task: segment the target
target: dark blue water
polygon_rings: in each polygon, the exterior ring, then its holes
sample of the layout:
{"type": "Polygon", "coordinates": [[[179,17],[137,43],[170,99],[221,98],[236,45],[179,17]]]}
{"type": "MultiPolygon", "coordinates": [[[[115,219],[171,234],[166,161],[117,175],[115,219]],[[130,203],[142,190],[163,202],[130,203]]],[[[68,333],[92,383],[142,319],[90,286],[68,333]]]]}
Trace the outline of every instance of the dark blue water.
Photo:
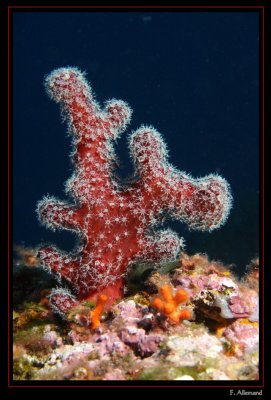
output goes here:
{"type": "MultiPolygon", "coordinates": [[[[164,12],[160,13],[108,12],[92,12],[14,13],[14,243],[29,246],[48,241],[68,250],[74,246],[75,237],[67,231],[54,233],[39,225],[35,212],[36,204],[46,193],[64,199],[63,183],[72,173],[69,157],[70,141],[66,134],[66,126],[61,123],[58,106],[47,97],[43,87],[43,76],[59,66],[75,66],[85,70],[100,103],[114,97],[127,101],[134,110],[129,132],[144,123],[152,125],[162,133],[170,151],[170,161],[181,170],[191,173],[195,178],[210,173],[220,173],[231,185],[234,198],[234,206],[225,227],[211,233],[189,232],[184,224],[173,222],[167,223],[185,238],[188,253],[205,252],[212,258],[236,264],[236,270],[242,272],[252,257],[258,256],[259,180],[259,116],[258,93],[259,28],[257,12],[164,12]]],[[[125,176],[129,174],[132,168],[127,149],[125,132],[117,144],[117,153],[122,162],[120,173],[125,176]]]]}

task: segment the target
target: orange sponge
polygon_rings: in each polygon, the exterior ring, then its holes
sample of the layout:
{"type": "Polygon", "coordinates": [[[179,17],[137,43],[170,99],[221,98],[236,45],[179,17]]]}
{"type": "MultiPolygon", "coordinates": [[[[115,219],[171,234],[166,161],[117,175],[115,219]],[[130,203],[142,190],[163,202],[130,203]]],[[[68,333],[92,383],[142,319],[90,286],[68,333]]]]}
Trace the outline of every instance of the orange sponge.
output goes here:
{"type": "Polygon", "coordinates": [[[104,310],[105,305],[108,299],[108,296],[104,294],[102,294],[98,296],[98,298],[96,306],[91,312],[90,318],[91,320],[92,325],[92,329],[95,329],[99,327],[100,325],[100,319],[102,314],[104,310]]]}
{"type": "Polygon", "coordinates": [[[186,302],[189,298],[188,293],[184,289],[180,289],[173,295],[173,288],[169,285],[165,285],[160,288],[159,293],[161,297],[157,297],[153,300],[152,305],[160,312],[166,315],[173,323],[177,323],[184,319],[190,319],[191,315],[190,311],[186,309],[182,310],[178,309],[179,304],[186,302]]]}

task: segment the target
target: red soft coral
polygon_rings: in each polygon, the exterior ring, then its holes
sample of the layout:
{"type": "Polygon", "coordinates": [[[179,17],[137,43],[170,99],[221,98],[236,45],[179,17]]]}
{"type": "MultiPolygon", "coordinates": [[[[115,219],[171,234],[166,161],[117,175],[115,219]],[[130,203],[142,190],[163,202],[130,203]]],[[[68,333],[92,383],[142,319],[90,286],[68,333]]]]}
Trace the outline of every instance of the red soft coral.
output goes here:
{"type": "Polygon", "coordinates": [[[77,68],[61,68],[52,72],[46,79],[46,89],[52,99],[59,103],[73,137],[73,150],[74,175],[66,182],[66,192],[74,199],[72,204],[48,197],[38,203],[38,213],[40,221],[53,230],[57,228],[77,231],[82,243],[75,253],[68,254],[51,247],[44,247],[39,250],[38,255],[42,265],[60,279],[64,278],[74,290],[76,298],[65,290],[58,289],[51,294],[51,302],[56,311],[64,313],[78,301],[91,297],[97,298],[97,293],[105,293],[108,297],[109,305],[116,298],[120,296],[123,288],[123,278],[129,264],[135,261],[164,261],[176,258],[180,248],[180,240],[176,234],[170,230],[157,231],[153,227],[167,215],[184,222],[192,229],[210,231],[221,226],[227,218],[231,205],[231,196],[228,183],[219,175],[212,175],[199,179],[194,179],[184,173],[179,171],[167,162],[167,150],[161,135],[152,127],[143,126],[131,134],[129,141],[130,150],[135,166],[135,177],[128,187],[120,184],[119,180],[113,174],[115,156],[112,143],[125,128],[130,119],[131,111],[126,103],[115,99],[108,101],[103,110],[94,99],[92,91],[83,74],[77,68]]]}

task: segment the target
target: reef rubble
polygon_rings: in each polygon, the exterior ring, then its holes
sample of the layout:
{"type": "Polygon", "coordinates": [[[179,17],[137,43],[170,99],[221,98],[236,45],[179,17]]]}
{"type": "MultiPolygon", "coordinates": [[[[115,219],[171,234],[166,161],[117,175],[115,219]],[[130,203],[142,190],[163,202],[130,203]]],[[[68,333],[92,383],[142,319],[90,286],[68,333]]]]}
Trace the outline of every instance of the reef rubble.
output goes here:
{"type": "Polygon", "coordinates": [[[258,380],[259,344],[258,301],[258,260],[253,261],[245,277],[239,280],[231,270],[218,262],[210,261],[205,254],[196,254],[192,256],[182,252],[179,260],[174,263],[149,266],[147,275],[144,269],[140,270],[144,279],[140,280],[140,272],[137,273],[137,283],[131,281],[128,275],[124,297],[113,304],[111,308],[103,313],[99,327],[92,329],[90,315],[96,304],[90,301],[70,310],[64,320],[52,312],[47,298],[56,283],[34,264],[15,267],[14,282],[14,304],[13,321],[14,325],[13,356],[14,380],[103,380],[107,381],[144,380],[182,380],[186,381],[215,380],[258,380]],[[154,306],[160,291],[164,286],[171,287],[174,293],[180,289],[185,290],[187,294],[187,300],[175,306],[182,311],[189,310],[189,318],[174,322],[160,309],[154,306]],[[27,273],[28,289],[24,294],[22,288],[27,273]]]}

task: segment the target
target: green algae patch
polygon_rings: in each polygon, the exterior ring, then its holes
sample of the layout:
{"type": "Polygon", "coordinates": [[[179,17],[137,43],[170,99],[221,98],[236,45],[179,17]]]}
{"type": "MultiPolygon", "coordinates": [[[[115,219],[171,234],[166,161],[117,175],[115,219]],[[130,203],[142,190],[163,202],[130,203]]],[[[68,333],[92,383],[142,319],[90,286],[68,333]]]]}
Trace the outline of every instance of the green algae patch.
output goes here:
{"type": "Polygon", "coordinates": [[[141,372],[136,379],[141,380],[174,380],[182,376],[188,375],[189,376],[196,380],[200,371],[197,367],[189,368],[191,367],[174,367],[169,365],[165,365],[160,367],[149,368],[141,372]]]}

